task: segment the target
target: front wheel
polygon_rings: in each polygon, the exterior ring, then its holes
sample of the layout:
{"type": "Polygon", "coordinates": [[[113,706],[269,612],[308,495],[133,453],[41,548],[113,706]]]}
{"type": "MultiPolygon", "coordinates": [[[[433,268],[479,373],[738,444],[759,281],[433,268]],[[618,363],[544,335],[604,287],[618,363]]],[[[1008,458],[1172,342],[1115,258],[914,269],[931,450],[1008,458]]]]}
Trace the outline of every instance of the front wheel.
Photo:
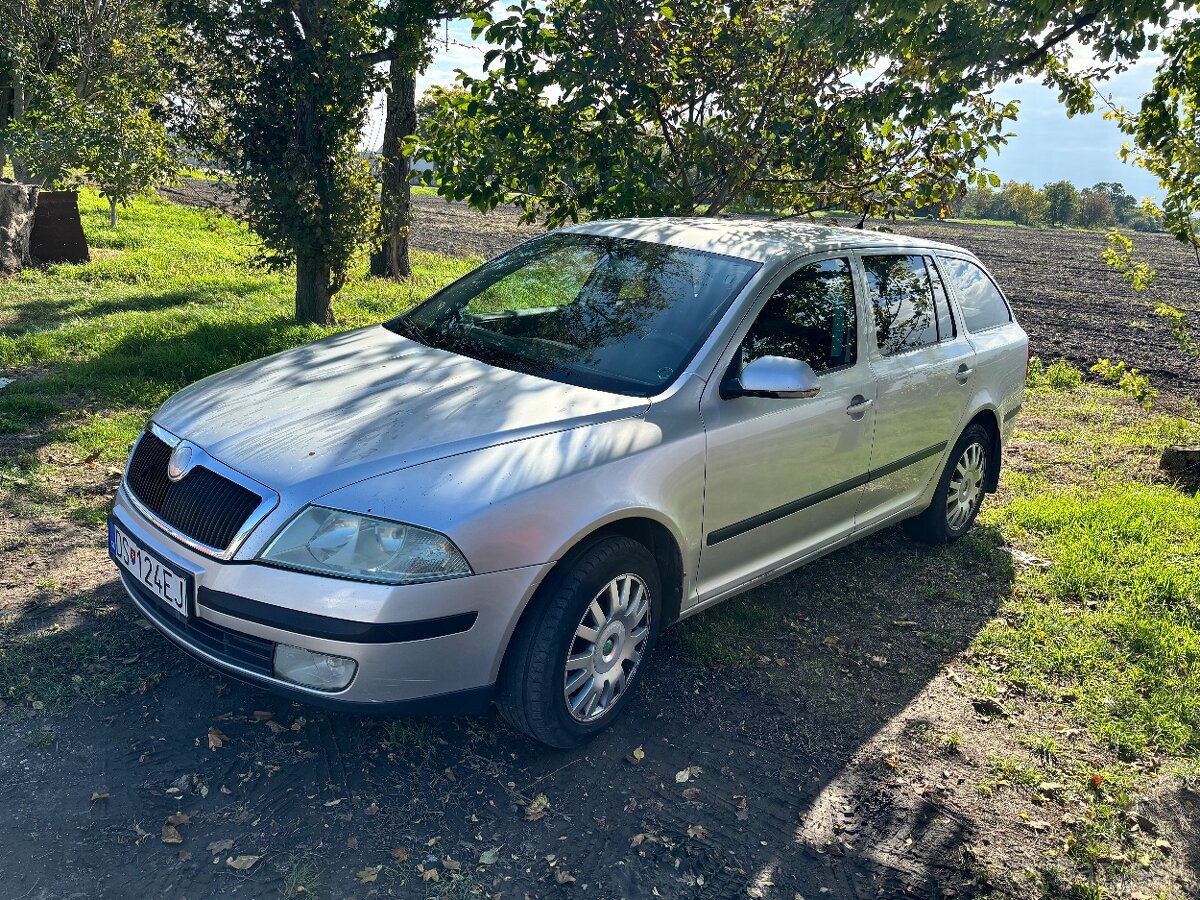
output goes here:
{"type": "Polygon", "coordinates": [[[653,647],[661,622],[661,583],[655,559],[642,544],[620,535],[597,540],[552,577],[532,601],[535,605],[517,628],[501,671],[497,704],[507,722],[544,744],[565,749],[582,744],[611,724],[629,699],[653,647]]]}
{"type": "Polygon", "coordinates": [[[906,528],[914,538],[933,545],[950,543],[959,539],[970,529],[981,507],[987,482],[993,465],[990,434],[981,425],[973,424],[967,428],[952,450],[929,507],[921,514],[907,521],[906,528]]]}

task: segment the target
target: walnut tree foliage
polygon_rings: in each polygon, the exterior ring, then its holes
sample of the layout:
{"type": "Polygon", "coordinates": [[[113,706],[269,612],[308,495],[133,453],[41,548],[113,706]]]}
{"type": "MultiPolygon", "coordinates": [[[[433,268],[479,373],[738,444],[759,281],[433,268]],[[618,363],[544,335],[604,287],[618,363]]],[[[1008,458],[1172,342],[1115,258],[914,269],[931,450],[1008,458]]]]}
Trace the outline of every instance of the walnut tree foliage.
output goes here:
{"type": "Polygon", "coordinates": [[[1035,77],[1057,87],[1069,109],[1087,108],[1094,80],[1116,72],[1148,47],[1179,2],[999,2],[995,0],[872,0],[851,4],[834,0],[523,0],[514,6],[475,17],[476,31],[494,46],[483,79],[460,75],[461,92],[444,92],[421,153],[436,165],[441,193],[485,209],[511,199],[530,217],[554,223],[598,214],[713,213],[749,207],[805,211],[844,206],[863,216],[891,214],[914,204],[944,205],[962,185],[985,175],[976,169],[1001,143],[1016,106],[993,100],[990,89],[1010,77],[1035,77]],[[1070,64],[1076,47],[1096,59],[1085,66],[1070,64]]]}
{"type": "Polygon", "coordinates": [[[1125,150],[1125,158],[1132,158],[1158,178],[1167,193],[1161,209],[1164,226],[1180,240],[1192,245],[1200,262],[1200,237],[1197,233],[1197,221],[1200,217],[1200,20],[1192,19],[1183,23],[1164,39],[1162,49],[1164,58],[1158,69],[1150,92],[1144,97],[1137,113],[1117,112],[1124,131],[1132,136],[1134,145],[1125,150]]]}
{"type": "MultiPolygon", "coordinates": [[[[717,213],[742,207],[806,210],[847,207],[862,215],[887,214],[916,199],[945,203],[961,177],[1004,141],[1004,125],[1015,109],[962,86],[933,68],[915,51],[881,66],[882,55],[900,42],[925,43],[911,22],[867,20],[843,3],[821,0],[806,4],[766,0],[729,4],[708,0],[523,0],[504,14],[476,17],[476,30],[495,46],[487,60],[497,62],[482,80],[459,76],[464,91],[444,91],[423,154],[436,165],[442,193],[486,208],[509,199],[521,205],[527,217],[555,223],[593,215],[717,213]]],[[[950,19],[947,29],[968,29],[970,22],[950,19]]]]}

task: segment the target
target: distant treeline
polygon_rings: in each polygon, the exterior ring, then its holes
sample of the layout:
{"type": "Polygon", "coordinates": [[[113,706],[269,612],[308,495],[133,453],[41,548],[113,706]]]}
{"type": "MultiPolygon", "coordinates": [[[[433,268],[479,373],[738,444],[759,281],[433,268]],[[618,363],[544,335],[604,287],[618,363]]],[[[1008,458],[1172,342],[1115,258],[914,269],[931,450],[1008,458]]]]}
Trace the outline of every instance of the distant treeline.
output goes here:
{"type": "Polygon", "coordinates": [[[1154,203],[1148,199],[1140,201],[1128,193],[1119,182],[1102,182],[1081,190],[1066,180],[1050,183],[1039,189],[1026,182],[1010,181],[997,188],[987,187],[972,187],[951,202],[951,213],[955,218],[1009,221],[1024,225],[1070,226],[1097,229],[1109,228],[1117,225],[1139,231],[1163,231],[1161,217],[1154,203]]]}

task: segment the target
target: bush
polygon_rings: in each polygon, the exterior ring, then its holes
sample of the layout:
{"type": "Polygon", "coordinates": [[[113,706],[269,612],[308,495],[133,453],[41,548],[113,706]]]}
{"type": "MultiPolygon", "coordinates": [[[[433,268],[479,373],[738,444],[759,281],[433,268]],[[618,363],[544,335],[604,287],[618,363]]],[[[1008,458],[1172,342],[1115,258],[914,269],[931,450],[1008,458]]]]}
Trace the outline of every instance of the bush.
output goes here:
{"type": "Polygon", "coordinates": [[[1050,387],[1057,390],[1069,390],[1080,385],[1083,380],[1083,373],[1076,367],[1064,359],[1060,358],[1045,370],[1045,383],[1050,387]]]}
{"type": "Polygon", "coordinates": [[[1151,386],[1150,379],[1136,368],[1128,367],[1124,360],[1114,363],[1105,358],[1100,358],[1089,370],[1107,383],[1115,385],[1118,389],[1140,403],[1148,410],[1152,407],[1153,400],[1160,393],[1151,386]]]}

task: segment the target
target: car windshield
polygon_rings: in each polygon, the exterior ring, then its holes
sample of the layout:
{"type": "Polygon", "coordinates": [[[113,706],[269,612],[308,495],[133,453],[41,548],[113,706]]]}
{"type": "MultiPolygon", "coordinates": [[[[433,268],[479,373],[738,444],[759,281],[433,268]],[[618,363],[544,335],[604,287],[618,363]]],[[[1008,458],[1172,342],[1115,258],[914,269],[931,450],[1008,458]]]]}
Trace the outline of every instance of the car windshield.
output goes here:
{"type": "Polygon", "coordinates": [[[423,343],[499,366],[567,383],[635,396],[653,396],[678,377],[729,305],[761,265],[753,261],[648,242],[562,232],[534,239],[478,268],[406,314],[385,324],[393,331],[423,343]]]}

